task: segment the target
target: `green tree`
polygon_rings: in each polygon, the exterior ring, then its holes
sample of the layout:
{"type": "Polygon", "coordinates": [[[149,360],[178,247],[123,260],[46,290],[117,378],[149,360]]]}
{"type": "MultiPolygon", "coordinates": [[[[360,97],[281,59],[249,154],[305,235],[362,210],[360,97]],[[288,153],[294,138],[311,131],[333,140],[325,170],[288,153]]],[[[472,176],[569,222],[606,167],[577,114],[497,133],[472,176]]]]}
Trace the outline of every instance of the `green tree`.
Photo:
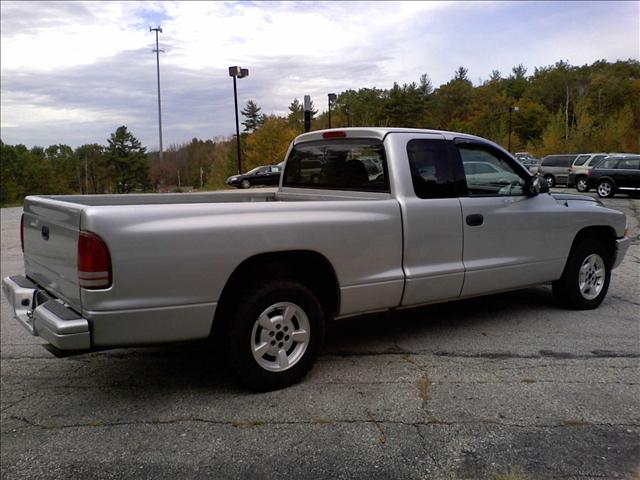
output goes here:
{"type": "Polygon", "coordinates": [[[76,148],[75,155],[78,161],[81,172],[82,184],[82,193],[109,193],[113,191],[113,179],[115,171],[112,165],[105,154],[105,148],[98,144],[85,144],[76,148]]]}
{"type": "Polygon", "coordinates": [[[55,144],[44,149],[45,160],[49,162],[53,170],[57,187],[61,193],[74,192],[80,192],[81,178],[78,161],[73,150],[70,146],[62,144],[55,144]]]}
{"type": "Polygon", "coordinates": [[[120,126],[109,138],[107,148],[110,162],[114,170],[114,174],[115,188],[117,193],[128,193],[134,191],[143,191],[150,188],[149,167],[149,160],[146,153],[146,147],[143,147],[138,139],[133,134],[129,132],[126,126],[120,126]]]}
{"type": "Polygon", "coordinates": [[[245,132],[252,132],[256,130],[264,121],[265,115],[260,113],[261,109],[253,100],[249,100],[244,108],[241,112],[246,119],[242,124],[245,132]]]}

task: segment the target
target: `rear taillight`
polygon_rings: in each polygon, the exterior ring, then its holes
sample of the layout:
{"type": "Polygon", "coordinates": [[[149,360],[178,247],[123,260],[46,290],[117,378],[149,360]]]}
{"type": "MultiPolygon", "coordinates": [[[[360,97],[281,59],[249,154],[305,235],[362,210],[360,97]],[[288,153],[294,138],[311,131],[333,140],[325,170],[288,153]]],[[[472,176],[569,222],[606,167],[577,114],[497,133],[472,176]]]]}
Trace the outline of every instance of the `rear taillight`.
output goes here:
{"type": "Polygon", "coordinates": [[[24,214],[21,215],[20,228],[20,239],[22,252],[24,252],[24,214]]]}
{"type": "Polygon", "coordinates": [[[102,239],[93,233],[85,231],[81,231],[78,240],[78,282],[80,287],[91,290],[96,289],[104,289],[111,286],[112,278],[110,254],[108,248],[102,239]]]}

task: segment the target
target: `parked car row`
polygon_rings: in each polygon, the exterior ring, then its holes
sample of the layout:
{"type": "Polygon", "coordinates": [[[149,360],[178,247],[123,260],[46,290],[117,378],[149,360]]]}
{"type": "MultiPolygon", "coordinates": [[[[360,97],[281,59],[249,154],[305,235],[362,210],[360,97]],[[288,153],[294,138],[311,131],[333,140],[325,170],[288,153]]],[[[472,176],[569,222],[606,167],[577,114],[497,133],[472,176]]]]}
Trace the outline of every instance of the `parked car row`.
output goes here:
{"type": "Polygon", "coordinates": [[[627,193],[635,198],[640,191],[640,167],[638,163],[639,155],[635,154],[600,153],[587,153],[585,154],[570,154],[548,155],[542,159],[537,174],[546,179],[549,186],[565,185],[570,188],[574,187],[580,192],[587,192],[594,188],[600,197],[611,197],[617,193],[627,193]]]}

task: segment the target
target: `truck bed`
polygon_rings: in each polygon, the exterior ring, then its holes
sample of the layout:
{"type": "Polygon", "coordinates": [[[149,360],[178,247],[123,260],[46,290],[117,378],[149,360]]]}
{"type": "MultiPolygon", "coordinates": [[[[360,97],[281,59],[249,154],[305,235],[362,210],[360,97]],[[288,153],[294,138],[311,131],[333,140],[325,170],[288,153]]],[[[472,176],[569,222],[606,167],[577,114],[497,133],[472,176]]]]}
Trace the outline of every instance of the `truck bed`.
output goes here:
{"type": "MultiPolygon", "coordinates": [[[[386,259],[381,267],[362,269],[363,278],[352,278],[348,272],[344,277],[352,284],[374,280],[383,272],[382,280],[401,281],[401,235],[399,204],[389,194],[354,192],[338,192],[288,189],[259,191],[240,191],[200,193],[61,196],[29,196],[24,202],[24,240],[25,272],[29,278],[80,313],[148,308],[165,308],[169,306],[215,302],[225,282],[235,267],[248,257],[261,252],[266,246],[270,250],[303,250],[312,247],[322,252],[329,245],[339,246],[357,240],[363,243],[362,250],[386,259]],[[77,249],[80,230],[96,233],[108,246],[113,264],[113,286],[107,290],[91,291],[81,289],[78,284],[77,249]],[[351,233],[342,228],[345,222],[350,224],[351,233]]],[[[345,270],[354,273],[353,260],[344,260],[345,270]]],[[[328,257],[340,258],[341,252],[323,252],[328,257]]]]}

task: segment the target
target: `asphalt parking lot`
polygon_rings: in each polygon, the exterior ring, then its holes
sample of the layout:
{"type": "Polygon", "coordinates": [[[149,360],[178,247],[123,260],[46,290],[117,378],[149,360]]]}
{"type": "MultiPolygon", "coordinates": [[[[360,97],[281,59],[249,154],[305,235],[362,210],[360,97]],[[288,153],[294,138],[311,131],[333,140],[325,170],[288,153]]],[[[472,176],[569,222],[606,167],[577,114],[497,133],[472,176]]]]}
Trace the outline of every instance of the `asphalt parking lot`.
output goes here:
{"type": "MultiPolygon", "coordinates": [[[[621,195],[604,203],[627,213],[633,243],[623,263],[614,273],[608,297],[598,310],[586,312],[564,311],[554,306],[549,286],[407,311],[350,319],[330,326],[325,348],[312,372],[301,384],[276,392],[255,395],[240,388],[222,365],[220,355],[206,342],[146,348],[120,349],[60,359],[53,356],[13,320],[4,296],[1,308],[1,478],[8,479],[81,478],[369,478],[463,479],[640,478],[640,202],[621,195]]],[[[21,208],[2,209],[2,276],[23,273],[18,231],[21,208]]]]}

